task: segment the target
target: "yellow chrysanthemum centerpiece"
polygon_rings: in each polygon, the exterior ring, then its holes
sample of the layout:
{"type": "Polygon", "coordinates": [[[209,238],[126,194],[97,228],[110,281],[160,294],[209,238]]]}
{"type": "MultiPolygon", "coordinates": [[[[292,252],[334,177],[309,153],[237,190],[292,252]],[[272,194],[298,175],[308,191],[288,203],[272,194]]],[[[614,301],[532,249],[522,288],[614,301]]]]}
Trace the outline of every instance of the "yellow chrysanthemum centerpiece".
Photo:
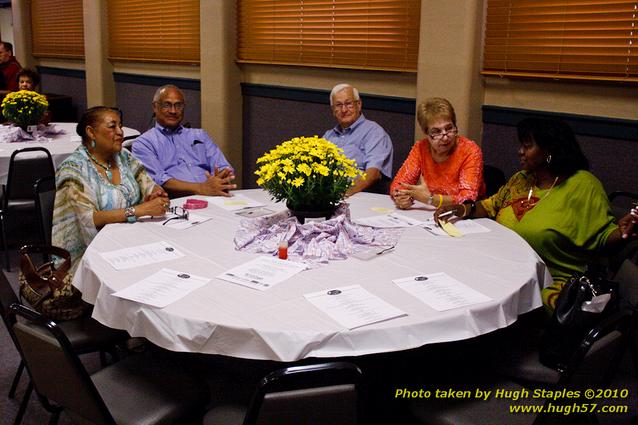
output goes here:
{"type": "Polygon", "coordinates": [[[42,119],[49,105],[45,96],[33,91],[21,90],[20,91],[8,93],[3,100],[1,105],[3,117],[9,121],[20,127],[25,128],[30,125],[35,125],[42,119]]]}
{"type": "Polygon", "coordinates": [[[355,161],[348,158],[343,154],[343,150],[325,139],[314,136],[312,137],[297,137],[280,144],[257,160],[259,168],[255,173],[258,177],[257,184],[267,191],[278,201],[286,201],[287,205],[291,210],[312,211],[319,211],[334,210],[344,198],[347,190],[353,185],[356,178],[360,176],[365,179],[365,174],[357,169],[355,161]]]}

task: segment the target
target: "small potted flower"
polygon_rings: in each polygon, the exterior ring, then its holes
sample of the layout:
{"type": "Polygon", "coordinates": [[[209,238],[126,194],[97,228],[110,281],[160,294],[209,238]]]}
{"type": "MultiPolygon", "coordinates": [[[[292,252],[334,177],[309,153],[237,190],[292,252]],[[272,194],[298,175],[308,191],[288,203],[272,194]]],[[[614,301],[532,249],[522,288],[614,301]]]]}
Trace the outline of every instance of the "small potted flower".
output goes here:
{"type": "Polygon", "coordinates": [[[8,93],[3,100],[1,105],[3,116],[9,121],[25,130],[32,125],[37,125],[42,119],[48,107],[48,102],[45,96],[33,91],[22,90],[14,92],[8,93]]]}
{"type": "Polygon", "coordinates": [[[284,201],[293,214],[303,223],[305,218],[314,217],[330,217],[344,198],[347,190],[354,184],[354,180],[359,176],[365,177],[364,173],[357,169],[355,161],[348,158],[343,154],[343,150],[325,139],[314,136],[312,137],[297,137],[280,144],[257,160],[259,168],[255,173],[258,177],[257,184],[267,191],[278,201],[284,201]]]}

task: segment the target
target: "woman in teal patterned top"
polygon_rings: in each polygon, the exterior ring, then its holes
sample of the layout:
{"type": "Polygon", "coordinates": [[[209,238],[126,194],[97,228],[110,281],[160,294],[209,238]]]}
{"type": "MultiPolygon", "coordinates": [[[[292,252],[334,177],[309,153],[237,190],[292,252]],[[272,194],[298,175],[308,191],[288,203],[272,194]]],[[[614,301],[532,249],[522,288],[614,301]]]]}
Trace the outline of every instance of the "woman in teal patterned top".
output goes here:
{"type": "Polygon", "coordinates": [[[516,174],[492,197],[478,202],[441,207],[435,214],[436,218],[445,211],[454,211],[456,216],[464,218],[490,217],[513,230],[526,240],[545,262],[553,278],[553,283],[542,291],[543,302],[549,310],[553,310],[559,294],[564,284],[574,272],[583,272],[587,264],[596,261],[596,257],[608,247],[619,244],[625,240],[636,237],[634,226],[636,219],[629,214],[616,223],[610,209],[608,198],[600,181],[588,171],[588,162],[582,152],[570,127],[562,121],[542,119],[526,119],[517,126],[520,144],[519,153],[522,171],[516,174]]]}
{"type": "Polygon", "coordinates": [[[123,135],[120,110],[101,106],[88,109],[77,124],[77,132],[82,138],[82,143],[59,167],[56,173],[56,194],[53,218],[52,244],[67,249],[71,253],[72,267],[70,273],[74,273],[86,248],[101,228],[107,224],[133,222],[139,217],[148,215],[163,216],[170,205],[167,195],[162,188],[156,185],[146,172],[143,165],[122,148],[123,135]]]}

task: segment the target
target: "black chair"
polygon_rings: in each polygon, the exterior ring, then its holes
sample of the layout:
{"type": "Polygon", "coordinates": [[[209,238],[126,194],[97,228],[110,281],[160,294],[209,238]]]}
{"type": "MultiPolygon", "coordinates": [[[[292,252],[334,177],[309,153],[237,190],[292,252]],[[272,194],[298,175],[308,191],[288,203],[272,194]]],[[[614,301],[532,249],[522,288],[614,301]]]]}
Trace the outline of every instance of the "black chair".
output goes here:
{"type": "MultiPolygon", "coordinates": [[[[548,382],[537,381],[530,385],[529,378],[524,385],[495,375],[490,382],[484,380],[474,385],[484,391],[491,391],[492,397],[487,400],[472,398],[454,400],[433,398],[416,400],[411,403],[411,412],[419,423],[429,425],[465,425],[476,424],[478,419],[481,423],[505,423],[515,425],[524,425],[544,423],[544,421],[552,418],[544,414],[514,414],[509,411],[511,405],[534,406],[547,406],[550,402],[556,405],[563,403],[575,403],[576,399],[547,400],[531,397],[529,388],[557,389],[590,388],[606,388],[605,383],[609,382],[625,343],[632,317],[624,311],[608,318],[590,331],[573,354],[564,372],[545,376],[548,382]],[[494,397],[496,390],[527,391],[528,396],[517,401],[507,398],[494,397]]],[[[587,413],[582,418],[593,424],[597,422],[594,414],[587,413]]],[[[565,419],[561,412],[560,419],[565,419]]],[[[538,353],[535,360],[538,364],[538,353]]]]}
{"type": "Polygon", "coordinates": [[[122,146],[130,152],[132,151],[132,148],[133,144],[135,141],[139,136],[140,135],[134,135],[130,136],[127,136],[123,138],[123,142],[122,146]]]}
{"type": "Polygon", "coordinates": [[[486,198],[496,193],[506,182],[506,178],[503,171],[497,167],[485,164],[483,168],[483,178],[485,183],[486,189],[486,198]]]}
{"type": "Polygon", "coordinates": [[[64,332],[56,323],[21,305],[13,304],[10,311],[26,320],[16,321],[13,327],[18,345],[35,390],[43,405],[54,414],[50,423],[56,423],[62,410],[79,423],[90,422],[99,425],[132,424],[172,424],[184,419],[198,420],[202,414],[210,395],[205,384],[180,374],[157,359],[141,355],[130,356],[91,375],[87,372],[64,332]]]}
{"type": "Polygon", "coordinates": [[[360,422],[360,400],[359,387],[362,377],[360,369],[351,363],[341,362],[333,362],[321,364],[290,367],[273,372],[262,379],[249,405],[245,406],[229,404],[216,406],[208,412],[204,418],[203,425],[322,425],[326,424],[353,425],[360,422]]]}
{"type": "MultiPolygon", "coordinates": [[[[105,353],[109,353],[115,361],[119,358],[115,348],[116,344],[123,342],[130,337],[126,332],[105,327],[90,317],[82,317],[69,321],[61,322],[59,326],[63,329],[76,353],[85,354],[99,352],[102,366],[106,366],[106,358],[105,353]]],[[[8,313],[11,305],[20,304],[19,300],[5,276],[4,273],[0,272],[0,313],[10,335],[17,348],[17,341],[13,332],[13,326],[15,322],[15,316],[8,313]]],[[[25,411],[32,389],[31,383],[29,384],[22,400],[14,425],[18,425],[25,411]]],[[[14,398],[24,367],[25,362],[21,361],[14,377],[9,393],[9,398],[14,398]]]]}
{"type": "Polygon", "coordinates": [[[634,262],[627,259],[622,264],[613,279],[619,283],[619,292],[621,299],[621,308],[632,315],[632,322],[627,336],[628,340],[629,351],[633,362],[634,372],[638,377],[638,265],[634,262]]]}
{"type": "Polygon", "coordinates": [[[612,209],[612,212],[617,219],[621,218],[628,213],[631,208],[633,204],[638,203],[638,193],[627,191],[614,191],[608,194],[609,201],[612,209]]]}
{"type": "Polygon", "coordinates": [[[52,229],[52,220],[55,198],[56,189],[54,176],[47,176],[37,180],[34,186],[34,190],[35,208],[38,220],[40,231],[41,243],[44,245],[51,245],[52,229]]]}
{"type": "Polygon", "coordinates": [[[40,147],[32,147],[14,151],[10,159],[7,182],[3,192],[0,220],[0,225],[6,269],[10,270],[8,247],[5,229],[5,220],[14,213],[33,213],[36,209],[33,188],[36,181],[41,177],[54,176],[55,172],[51,155],[47,149],[40,147]]]}

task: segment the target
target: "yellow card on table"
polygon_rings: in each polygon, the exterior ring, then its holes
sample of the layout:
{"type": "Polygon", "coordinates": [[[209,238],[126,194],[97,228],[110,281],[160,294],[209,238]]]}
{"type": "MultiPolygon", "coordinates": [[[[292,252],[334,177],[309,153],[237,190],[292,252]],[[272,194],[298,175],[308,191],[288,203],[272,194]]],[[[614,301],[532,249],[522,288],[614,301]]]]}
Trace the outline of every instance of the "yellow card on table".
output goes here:
{"type": "Polygon", "coordinates": [[[395,210],[392,209],[383,207],[371,207],[370,209],[371,211],[383,214],[386,214],[391,212],[395,210]]]}
{"type": "Polygon", "coordinates": [[[245,200],[239,199],[241,200],[229,200],[224,202],[224,205],[230,206],[234,206],[245,205],[249,203],[245,200]]]}
{"type": "Polygon", "coordinates": [[[440,223],[443,230],[448,234],[453,237],[462,237],[463,235],[453,223],[441,221],[440,223]]]}

